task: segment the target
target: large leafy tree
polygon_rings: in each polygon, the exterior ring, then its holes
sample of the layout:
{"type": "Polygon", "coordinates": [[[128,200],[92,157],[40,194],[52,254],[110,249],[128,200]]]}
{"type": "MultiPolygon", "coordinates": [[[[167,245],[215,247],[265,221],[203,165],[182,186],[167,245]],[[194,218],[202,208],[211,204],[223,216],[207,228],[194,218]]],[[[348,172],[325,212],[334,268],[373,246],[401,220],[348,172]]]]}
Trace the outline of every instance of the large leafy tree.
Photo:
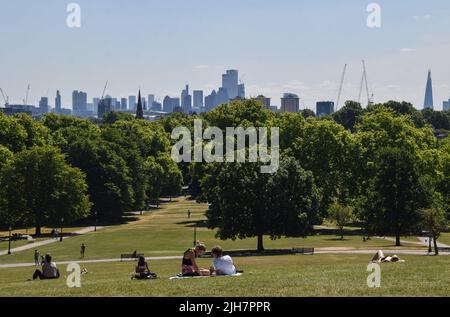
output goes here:
{"type": "Polygon", "coordinates": [[[342,125],[347,129],[354,132],[356,123],[358,122],[359,118],[363,115],[364,111],[360,104],[356,102],[352,101],[347,101],[344,107],[335,112],[332,116],[335,121],[342,125]]]}
{"type": "Polygon", "coordinates": [[[363,217],[368,225],[368,229],[372,233],[383,235],[393,234],[396,238],[396,245],[401,246],[400,236],[417,233],[420,221],[419,210],[427,206],[430,201],[430,192],[429,183],[426,179],[422,177],[418,165],[418,157],[407,151],[397,148],[388,147],[378,151],[378,157],[375,167],[375,176],[370,180],[368,189],[364,194],[362,202],[363,217]]]}
{"type": "Polygon", "coordinates": [[[261,174],[259,164],[254,163],[211,165],[209,173],[202,181],[203,191],[202,200],[211,204],[207,212],[208,224],[211,229],[218,228],[217,236],[222,239],[240,239],[258,237],[258,251],[264,251],[263,236],[268,234],[273,240],[283,236],[292,237],[304,237],[312,232],[313,225],[317,220],[318,195],[311,172],[307,172],[292,158],[284,158],[276,175],[261,174]]]}
{"type": "Polygon", "coordinates": [[[88,216],[90,212],[90,206],[85,176],[79,169],[69,166],[66,162],[64,157],[57,148],[46,146],[41,147],[34,147],[19,153],[2,169],[0,177],[0,209],[12,219],[34,225],[36,229],[36,235],[40,235],[42,225],[61,225],[60,219],[64,218],[65,223],[70,223],[88,216]]]}

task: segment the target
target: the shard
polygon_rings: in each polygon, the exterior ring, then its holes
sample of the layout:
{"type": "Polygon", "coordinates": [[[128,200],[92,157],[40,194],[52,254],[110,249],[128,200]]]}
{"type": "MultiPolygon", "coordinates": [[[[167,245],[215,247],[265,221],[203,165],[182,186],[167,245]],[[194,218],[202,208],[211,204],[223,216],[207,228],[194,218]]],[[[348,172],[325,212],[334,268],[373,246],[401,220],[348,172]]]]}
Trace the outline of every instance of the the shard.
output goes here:
{"type": "Polygon", "coordinates": [[[425,98],[424,105],[424,109],[434,109],[433,97],[432,80],[431,74],[431,70],[429,70],[428,75],[427,83],[426,88],[425,98]]]}

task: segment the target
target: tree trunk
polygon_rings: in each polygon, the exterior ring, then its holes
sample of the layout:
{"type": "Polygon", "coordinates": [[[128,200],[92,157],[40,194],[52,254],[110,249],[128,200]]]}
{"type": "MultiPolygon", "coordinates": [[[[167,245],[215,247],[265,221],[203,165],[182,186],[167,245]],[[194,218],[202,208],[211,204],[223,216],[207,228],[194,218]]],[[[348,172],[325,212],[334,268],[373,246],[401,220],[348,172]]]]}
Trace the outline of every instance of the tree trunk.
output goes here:
{"type": "Polygon", "coordinates": [[[263,240],[263,235],[258,235],[258,244],[257,249],[258,247],[258,252],[262,252],[264,251],[263,240]]]}
{"type": "Polygon", "coordinates": [[[340,227],[341,239],[342,240],[344,240],[344,231],[343,226],[341,229],[340,227]]]}
{"type": "Polygon", "coordinates": [[[396,246],[399,247],[401,246],[401,242],[400,235],[398,232],[396,235],[396,246]]]}
{"type": "Polygon", "coordinates": [[[439,251],[437,243],[437,238],[435,237],[433,237],[433,241],[435,250],[435,254],[436,256],[439,255],[439,251]]]}

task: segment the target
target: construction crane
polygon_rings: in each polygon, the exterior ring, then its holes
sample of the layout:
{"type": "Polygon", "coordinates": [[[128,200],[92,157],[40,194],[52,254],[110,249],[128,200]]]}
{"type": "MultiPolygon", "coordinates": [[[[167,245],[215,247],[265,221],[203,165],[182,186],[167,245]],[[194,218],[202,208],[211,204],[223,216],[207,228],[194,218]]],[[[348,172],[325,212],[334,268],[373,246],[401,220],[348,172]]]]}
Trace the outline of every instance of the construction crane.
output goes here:
{"type": "Polygon", "coordinates": [[[0,91],[2,95],[4,102],[5,107],[7,107],[9,104],[9,98],[4,92],[2,88],[0,88],[0,91]]]}
{"type": "Polygon", "coordinates": [[[364,83],[365,85],[366,92],[367,96],[368,104],[369,105],[373,104],[373,93],[371,94],[369,90],[368,78],[367,74],[366,65],[364,60],[362,60],[363,72],[361,80],[359,94],[358,98],[358,102],[361,103],[361,99],[363,87],[364,83]]]}
{"type": "Polygon", "coordinates": [[[104,100],[105,93],[108,85],[108,81],[107,81],[104,87],[101,99],[99,100],[102,101],[104,100]]]}
{"type": "Polygon", "coordinates": [[[345,76],[347,69],[347,64],[345,64],[344,67],[340,83],[339,92],[338,90],[338,95],[336,103],[336,111],[339,110],[339,105],[342,93],[344,81],[345,80],[345,76]]]}
{"type": "Polygon", "coordinates": [[[25,99],[23,101],[24,105],[26,106],[28,102],[29,95],[30,89],[31,88],[29,83],[27,87],[26,95],[25,99]]]}

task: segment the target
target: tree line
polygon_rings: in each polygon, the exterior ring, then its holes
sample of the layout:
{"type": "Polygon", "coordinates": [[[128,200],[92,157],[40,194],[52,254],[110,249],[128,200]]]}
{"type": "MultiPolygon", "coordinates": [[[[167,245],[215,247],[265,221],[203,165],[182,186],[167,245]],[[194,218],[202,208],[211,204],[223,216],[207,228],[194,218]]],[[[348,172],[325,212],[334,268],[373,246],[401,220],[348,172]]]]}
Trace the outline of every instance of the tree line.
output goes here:
{"type": "Polygon", "coordinates": [[[358,103],[350,102],[331,116],[317,118],[306,111],[298,113],[275,113],[264,109],[257,100],[232,101],[202,115],[187,115],[179,113],[151,122],[113,111],[97,121],[50,114],[37,121],[24,114],[8,117],[0,114],[0,222],[4,225],[33,225],[38,234],[42,226],[57,226],[63,221],[68,223],[95,216],[104,221],[119,221],[125,212],[147,209],[150,204],[157,204],[161,196],[174,196],[179,194],[183,185],[188,186],[193,197],[199,201],[208,203],[207,220],[209,228],[217,230],[217,236],[222,239],[258,238],[258,250],[264,250],[263,238],[305,237],[313,233],[313,226],[322,224],[325,219],[336,220],[341,228],[352,220],[360,222],[367,235],[394,235],[400,245],[400,236],[417,234],[424,229],[436,237],[447,227],[446,216],[449,212],[450,138],[436,138],[436,131],[450,130],[449,112],[417,111],[410,104],[394,102],[370,106],[364,110],[358,103]],[[260,173],[260,163],[174,163],[170,157],[171,147],[176,141],[169,138],[173,129],[182,126],[192,130],[195,118],[201,118],[207,125],[224,129],[228,127],[279,127],[281,158],[279,171],[274,175],[260,173]]]}

